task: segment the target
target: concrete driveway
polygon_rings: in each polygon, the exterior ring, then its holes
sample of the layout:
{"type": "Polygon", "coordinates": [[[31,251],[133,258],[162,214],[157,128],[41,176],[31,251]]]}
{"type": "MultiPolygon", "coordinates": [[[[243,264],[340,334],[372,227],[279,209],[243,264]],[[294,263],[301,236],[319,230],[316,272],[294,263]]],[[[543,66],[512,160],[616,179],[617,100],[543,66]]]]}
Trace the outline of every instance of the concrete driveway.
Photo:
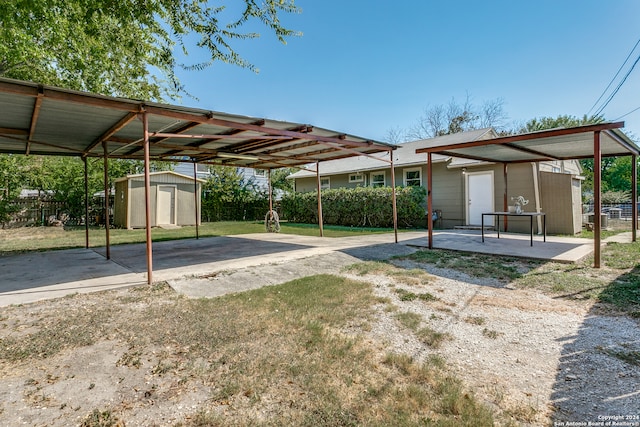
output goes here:
{"type": "MultiPolygon", "coordinates": [[[[399,232],[399,244],[395,244],[393,234],[377,234],[340,238],[325,238],[267,233],[158,242],[153,243],[154,281],[167,281],[178,290],[192,296],[209,296],[272,283],[264,280],[253,280],[251,286],[246,278],[236,275],[237,281],[226,280],[225,289],[203,291],[200,280],[204,276],[211,277],[222,273],[231,278],[231,272],[257,266],[291,266],[293,261],[303,260],[309,268],[304,270],[305,274],[316,274],[330,272],[343,265],[361,260],[386,259],[394,255],[405,254],[428,246],[426,232],[399,232]]],[[[4,256],[0,257],[0,305],[21,304],[73,294],[146,284],[146,253],[144,244],[111,246],[111,260],[103,258],[104,248],[63,250],[4,256]]],[[[546,243],[537,235],[531,248],[528,235],[501,234],[500,239],[489,233],[482,244],[479,232],[462,230],[444,230],[434,232],[434,247],[439,248],[483,253],[544,259],[566,262],[574,262],[590,254],[593,249],[592,240],[548,237],[546,243]]]]}

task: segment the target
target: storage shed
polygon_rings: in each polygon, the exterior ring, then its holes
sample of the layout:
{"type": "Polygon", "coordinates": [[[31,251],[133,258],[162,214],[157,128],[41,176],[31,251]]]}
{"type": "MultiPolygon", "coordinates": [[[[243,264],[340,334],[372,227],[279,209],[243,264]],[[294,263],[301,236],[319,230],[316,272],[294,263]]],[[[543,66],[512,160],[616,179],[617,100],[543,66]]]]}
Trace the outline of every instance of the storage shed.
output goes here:
{"type": "MultiPolygon", "coordinates": [[[[150,182],[151,226],[171,226],[196,225],[196,219],[200,225],[201,201],[201,187],[204,180],[198,179],[194,182],[193,178],[170,171],[150,173],[150,182]]],[[[145,228],[145,183],[143,174],[125,176],[115,181],[115,193],[113,222],[115,226],[126,228],[145,228]]]]}

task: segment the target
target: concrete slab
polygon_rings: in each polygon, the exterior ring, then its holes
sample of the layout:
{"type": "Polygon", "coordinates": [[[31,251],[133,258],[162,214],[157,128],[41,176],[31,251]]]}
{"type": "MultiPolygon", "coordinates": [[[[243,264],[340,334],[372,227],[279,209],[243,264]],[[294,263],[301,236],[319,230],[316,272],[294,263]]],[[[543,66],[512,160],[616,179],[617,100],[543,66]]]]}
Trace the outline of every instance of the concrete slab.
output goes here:
{"type": "Polygon", "coordinates": [[[105,258],[90,249],[71,249],[66,250],[43,252],[38,252],[0,257],[0,306],[29,303],[41,300],[62,297],[70,294],[92,292],[128,286],[140,285],[146,283],[145,275],[137,274],[105,258]]]}
{"type": "MultiPolygon", "coordinates": [[[[418,250],[405,245],[392,243],[378,243],[390,239],[386,238],[371,238],[371,245],[362,246],[362,240],[348,239],[341,240],[312,238],[320,247],[298,251],[288,252],[286,259],[268,258],[257,263],[245,262],[242,267],[235,269],[223,268],[213,272],[217,265],[210,264],[212,272],[203,276],[179,277],[167,280],[170,286],[180,293],[189,297],[213,297],[255,289],[265,286],[280,284],[292,280],[317,274],[335,274],[340,272],[344,267],[358,262],[370,260],[384,260],[396,255],[405,255],[418,250]],[[332,241],[333,245],[330,250],[325,246],[332,241]],[[343,246],[339,250],[334,245],[343,246]]],[[[252,235],[247,237],[262,240],[263,236],[252,235]]],[[[274,236],[269,238],[279,239],[274,236]]]]}
{"type": "MultiPolygon", "coordinates": [[[[546,260],[569,263],[578,262],[593,253],[593,241],[589,239],[579,238],[547,236],[545,243],[542,235],[534,235],[533,247],[530,243],[530,235],[500,232],[500,238],[497,238],[497,233],[492,231],[485,231],[485,241],[482,242],[481,230],[443,230],[434,232],[433,247],[439,249],[457,250],[494,255],[510,256],[546,260]]],[[[428,247],[428,239],[427,236],[413,240],[402,243],[423,247],[428,247]]]]}
{"type": "MultiPolygon", "coordinates": [[[[204,291],[202,277],[227,277],[227,291],[239,291],[271,283],[266,269],[264,278],[248,280],[243,269],[256,266],[290,266],[295,261],[310,267],[296,270],[291,276],[329,272],[359,260],[386,259],[394,255],[405,254],[429,245],[425,231],[398,233],[399,245],[394,244],[394,235],[390,233],[337,238],[326,238],[267,233],[159,242],[153,244],[154,281],[169,281],[173,283],[182,283],[184,292],[196,296],[201,292],[211,295],[219,291],[204,291]]],[[[55,298],[78,292],[88,292],[146,283],[146,252],[144,244],[111,246],[111,261],[103,258],[104,248],[65,250],[0,257],[0,306],[12,304],[26,303],[49,298],[55,298]]],[[[533,248],[529,244],[529,236],[502,233],[499,240],[495,234],[487,233],[484,244],[478,231],[466,230],[445,230],[434,232],[434,248],[468,251],[490,254],[535,258],[566,262],[578,261],[592,252],[593,244],[590,240],[548,236],[545,244],[540,236],[536,236],[533,248]]]]}

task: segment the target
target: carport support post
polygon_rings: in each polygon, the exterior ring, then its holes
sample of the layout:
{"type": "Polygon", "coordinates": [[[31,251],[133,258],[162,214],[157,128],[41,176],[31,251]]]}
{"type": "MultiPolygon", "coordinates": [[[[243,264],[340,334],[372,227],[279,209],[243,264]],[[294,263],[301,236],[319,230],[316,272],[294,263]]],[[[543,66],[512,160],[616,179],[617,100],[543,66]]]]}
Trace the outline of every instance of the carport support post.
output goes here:
{"type": "Polygon", "coordinates": [[[600,135],[600,131],[594,131],[594,163],[593,167],[594,179],[594,268],[600,268],[601,252],[601,172],[601,156],[600,135]]]}
{"type": "Polygon", "coordinates": [[[150,164],[149,141],[148,119],[146,111],[142,113],[143,131],[144,161],[145,202],[146,237],[147,278],[147,283],[152,285],[152,250],[151,227],[151,210],[150,195],[151,191],[150,186],[150,164]]]}
{"type": "Polygon", "coordinates": [[[427,156],[427,209],[428,239],[428,248],[433,250],[433,225],[432,214],[433,210],[432,201],[432,180],[433,176],[432,169],[432,153],[428,151],[427,156]]]}
{"type": "Polygon", "coordinates": [[[398,228],[397,205],[396,195],[395,174],[395,168],[393,158],[393,150],[389,150],[390,158],[391,179],[392,193],[392,207],[393,219],[394,233],[395,243],[398,243],[398,228]]]}
{"type": "Polygon", "coordinates": [[[635,242],[637,238],[638,216],[638,208],[637,201],[638,203],[637,180],[637,160],[638,160],[636,155],[632,155],[632,241],[635,242]]]}
{"type": "Polygon", "coordinates": [[[88,196],[88,166],[86,157],[82,157],[84,165],[84,202],[85,224],[85,248],[89,249],[89,219],[88,196]]]}
{"type": "Polygon", "coordinates": [[[107,142],[103,140],[102,144],[103,148],[104,190],[105,202],[104,200],[105,220],[105,226],[106,248],[106,259],[110,259],[110,238],[109,231],[110,227],[109,214],[109,191],[108,168],[108,157],[107,142]]]}
{"type": "MultiPolygon", "coordinates": [[[[506,212],[508,211],[508,164],[503,162],[503,174],[504,186],[503,207],[503,211],[506,212]]],[[[503,220],[504,228],[504,232],[507,232],[508,228],[508,216],[504,216],[503,220]]]]}
{"type": "Polygon", "coordinates": [[[272,187],[271,174],[271,169],[268,169],[267,173],[268,181],[268,190],[269,210],[268,216],[269,220],[274,218],[270,215],[273,209],[272,187]]]}
{"type": "Polygon", "coordinates": [[[317,194],[318,214],[318,218],[320,237],[323,237],[323,214],[322,210],[321,187],[321,183],[319,165],[319,161],[316,161],[317,188],[317,194]]]}
{"type": "Polygon", "coordinates": [[[194,190],[195,212],[195,221],[196,239],[199,240],[199,200],[200,198],[198,193],[197,170],[197,164],[194,158],[193,164],[194,178],[194,190]]]}

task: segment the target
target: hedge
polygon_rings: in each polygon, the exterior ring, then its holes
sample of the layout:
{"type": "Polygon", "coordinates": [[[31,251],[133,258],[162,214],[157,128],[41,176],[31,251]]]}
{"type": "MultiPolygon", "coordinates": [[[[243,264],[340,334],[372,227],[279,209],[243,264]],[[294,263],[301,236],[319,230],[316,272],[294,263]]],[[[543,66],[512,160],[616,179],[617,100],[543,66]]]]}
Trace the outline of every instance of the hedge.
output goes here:
{"type": "MultiPolygon", "coordinates": [[[[324,224],[365,227],[393,227],[392,206],[392,189],[388,187],[358,187],[353,189],[330,189],[321,191],[324,224]]],[[[396,194],[398,217],[398,225],[402,227],[414,227],[424,223],[426,191],[424,187],[412,187],[396,187],[396,194]]],[[[307,193],[289,193],[282,197],[282,214],[284,218],[292,222],[307,223],[318,223],[317,206],[317,191],[307,193]]]]}

